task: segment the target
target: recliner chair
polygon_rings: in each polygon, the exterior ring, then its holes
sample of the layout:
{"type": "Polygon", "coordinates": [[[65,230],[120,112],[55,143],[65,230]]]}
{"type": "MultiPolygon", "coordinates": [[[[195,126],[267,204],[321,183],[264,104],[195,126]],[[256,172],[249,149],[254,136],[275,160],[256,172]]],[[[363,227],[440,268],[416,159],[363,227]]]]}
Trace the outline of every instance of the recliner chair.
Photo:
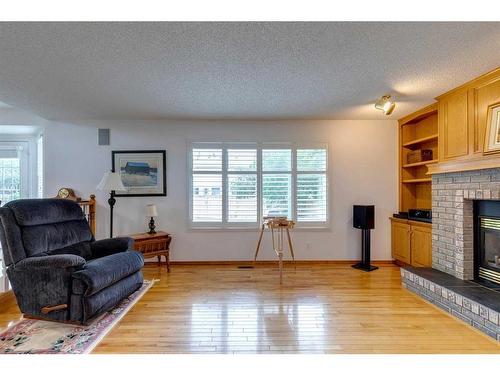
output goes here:
{"type": "Polygon", "coordinates": [[[141,269],[144,264],[142,254],[132,250],[133,240],[127,237],[120,237],[96,241],[79,205],[71,200],[59,199],[24,199],[10,202],[0,209],[0,239],[8,276],[21,311],[28,316],[65,322],[84,324],[116,306],[119,302],[140,288],[143,282],[141,269]]]}

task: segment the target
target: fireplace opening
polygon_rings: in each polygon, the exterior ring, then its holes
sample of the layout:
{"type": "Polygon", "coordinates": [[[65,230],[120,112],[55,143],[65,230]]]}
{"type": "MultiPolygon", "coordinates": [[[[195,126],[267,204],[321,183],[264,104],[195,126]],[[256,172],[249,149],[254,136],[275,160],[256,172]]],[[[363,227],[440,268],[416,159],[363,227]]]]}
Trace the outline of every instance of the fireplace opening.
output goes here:
{"type": "Polygon", "coordinates": [[[493,201],[479,200],[474,202],[474,276],[477,281],[488,286],[491,282],[498,286],[500,284],[500,201],[493,201]]]}

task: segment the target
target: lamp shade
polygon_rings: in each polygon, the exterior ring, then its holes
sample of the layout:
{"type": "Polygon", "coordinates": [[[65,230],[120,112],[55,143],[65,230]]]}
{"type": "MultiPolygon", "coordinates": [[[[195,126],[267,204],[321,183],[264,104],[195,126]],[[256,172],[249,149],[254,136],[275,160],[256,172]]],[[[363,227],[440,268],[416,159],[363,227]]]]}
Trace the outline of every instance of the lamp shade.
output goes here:
{"type": "Polygon", "coordinates": [[[146,217],[157,217],[158,215],[156,206],[154,204],[150,204],[146,206],[147,213],[146,217]]]}
{"type": "Polygon", "coordinates": [[[113,172],[105,172],[105,173],[99,184],[98,183],[97,188],[98,190],[107,191],[126,191],[126,189],[122,182],[121,177],[119,173],[113,172]]]}

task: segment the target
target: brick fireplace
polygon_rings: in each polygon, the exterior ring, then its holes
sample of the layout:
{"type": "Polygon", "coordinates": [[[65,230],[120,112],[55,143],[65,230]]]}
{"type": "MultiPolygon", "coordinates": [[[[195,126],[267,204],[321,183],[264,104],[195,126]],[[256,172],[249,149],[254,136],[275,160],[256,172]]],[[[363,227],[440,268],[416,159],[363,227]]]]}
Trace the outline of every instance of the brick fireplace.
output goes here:
{"type": "Polygon", "coordinates": [[[437,269],[463,280],[470,280],[474,279],[473,264],[473,199],[490,200],[500,200],[500,168],[494,169],[440,174],[432,176],[432,210],[433,214],[432,239],[432,261],[433,268],[437,269]]]}
{"type": "Polygon", "coordinates": [[[474,201],[500,200],[500,168],[472,171],[437,174],[432,176],[432,268],[417,268],[407,267],[401,270],[403,286],[456,317],[496,339],[500,342],[500,283],[489,287],[474,282],[474,232],[474,201]]]}

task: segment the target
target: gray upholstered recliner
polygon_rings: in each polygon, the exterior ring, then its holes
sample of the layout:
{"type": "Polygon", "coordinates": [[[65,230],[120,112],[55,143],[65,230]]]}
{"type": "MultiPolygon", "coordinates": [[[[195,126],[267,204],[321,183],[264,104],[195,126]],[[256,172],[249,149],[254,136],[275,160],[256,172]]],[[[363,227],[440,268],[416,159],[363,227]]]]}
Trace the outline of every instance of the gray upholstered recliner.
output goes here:
{"type": "Polygon", "coordinates": [[[83,324],[109,310],[140,287],[144,281],[141,271],[144,263],[142,255],[132,250],[133,240],[125,237],[95,241],[88,224],[79,205],[73,201],[61,199],[24,199],[10,202],[0,209],[0,238],[8,276],[20,308],[23,313],[30,316],[68,322],[77,322],[83,324]]]}

